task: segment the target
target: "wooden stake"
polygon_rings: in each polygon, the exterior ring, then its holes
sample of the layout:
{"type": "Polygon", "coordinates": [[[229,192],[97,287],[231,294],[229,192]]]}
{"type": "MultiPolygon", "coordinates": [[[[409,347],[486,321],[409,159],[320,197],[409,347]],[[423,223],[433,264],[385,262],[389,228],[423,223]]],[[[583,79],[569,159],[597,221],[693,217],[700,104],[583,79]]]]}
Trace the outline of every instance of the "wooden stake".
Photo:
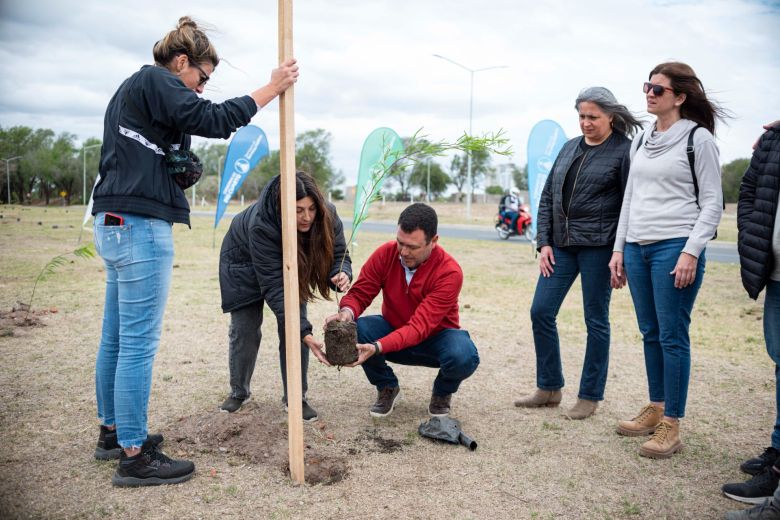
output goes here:
{"type": "MultiPolygon", "coordinates": [[[[299,300],[297,251],[296,196],[295,138],[294,123],[294,87],[292,86],[280,96],[280,155],[282,215],[283,262],[285,320],[285,334],[288,412],[289,466],[292,479],[299,484],[304,484],[303,422],[302,417],[301,358],[300,313],[299,300]]],[[[279,59],[280,63],[293,57],[293,29],[292,0],[279,0],[279,59]]]]}

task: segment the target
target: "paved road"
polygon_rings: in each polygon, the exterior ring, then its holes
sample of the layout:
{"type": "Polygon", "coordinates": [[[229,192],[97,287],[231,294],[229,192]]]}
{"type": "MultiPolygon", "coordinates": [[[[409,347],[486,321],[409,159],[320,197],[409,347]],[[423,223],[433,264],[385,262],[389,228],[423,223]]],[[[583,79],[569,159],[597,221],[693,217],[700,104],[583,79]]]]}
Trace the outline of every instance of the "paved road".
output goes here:
{"type": "MultiPolygon", "coordinates": [[[[439,225],[439,234],[444,237],[473,240],[500,241],[494,228],[486,226],[462,225],[439,225]]],[[[739,263],[738,255],[735,242],[725,242],[713,241],[708,246],[706,254],[708,260],[723,263],[739,263]]],[[[362,224],[361,229],[370,232],[394,235],[396,228],[396,224],[392,222],[385,222],[367,221],[362,224]]],[[[525,238],[516,236],[508,239],[509,243],[529,244],[525,238]]],[[[197,216],[204,216],[213,218],[213,213],[193,210],[192,215],[197,216]]],[[[347,219],[342,219],[345,227],[350,229],[352,221],[347,219]]],[[[225,218],[231,218],[235,214],[225,213],[225,218]]]]}

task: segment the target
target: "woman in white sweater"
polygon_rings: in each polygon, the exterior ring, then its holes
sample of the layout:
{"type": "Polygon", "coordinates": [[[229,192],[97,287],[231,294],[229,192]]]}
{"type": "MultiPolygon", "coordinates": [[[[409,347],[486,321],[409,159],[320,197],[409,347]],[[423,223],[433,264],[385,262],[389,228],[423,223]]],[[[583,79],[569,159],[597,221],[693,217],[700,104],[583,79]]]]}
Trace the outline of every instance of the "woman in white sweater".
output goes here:
{"type": "Polygon", "coordinates": [[[649,82],[644,82],[648,112],[656,116],[656,122],[634,138],[631,150],[631,167],[622,206],[610,268],[612,287],[620,288],[628,282],[643,339],[650,402],[631,420],[619,421],[617,431],[621,435],[634,436],[653,435],[640,449],[640,455],[655,458],[669,458],[682,448],[679,431],[679,420],[684,416],[690,371],[690,341],[688,332],[692,308],[704,274],[706,244],[716,233],[722,211],[722,195],[718,149],[714,143],[715,119],[724,117],[724,111],[707,97],[701,82],[689,65],[676,62],[659,64],[649,73],[649,82]]]}

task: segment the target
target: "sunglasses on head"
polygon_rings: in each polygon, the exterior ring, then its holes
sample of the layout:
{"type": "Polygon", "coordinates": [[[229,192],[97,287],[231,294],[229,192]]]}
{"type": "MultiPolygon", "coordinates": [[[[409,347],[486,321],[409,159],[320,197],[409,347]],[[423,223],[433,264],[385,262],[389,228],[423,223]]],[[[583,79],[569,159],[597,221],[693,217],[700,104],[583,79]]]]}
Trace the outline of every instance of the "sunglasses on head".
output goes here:
{"type": "Polygon", "coordinates": [[[644,82],[643,87],[643,92],[648,93],[651,89],[655,96],[662,96],[665,90],[667,90],[673,93],[675,92],[672,88],[657,84],[653,84],[649,82],[644,82]]]}

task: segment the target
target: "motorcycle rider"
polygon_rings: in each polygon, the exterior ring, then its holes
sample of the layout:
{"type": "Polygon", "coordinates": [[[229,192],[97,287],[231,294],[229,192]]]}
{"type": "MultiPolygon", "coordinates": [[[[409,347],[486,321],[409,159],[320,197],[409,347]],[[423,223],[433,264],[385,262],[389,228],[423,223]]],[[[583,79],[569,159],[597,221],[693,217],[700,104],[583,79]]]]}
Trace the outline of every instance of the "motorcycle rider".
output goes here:
{"type": "Polygon", "coordinates": [[[517,232],[516,226],[519,216],[519,212],[522,201],[520,197],[520,193],[517,188],[513,188],[511,192],[507,192],[504,197],[503,197],[499,206],[499,212],[502,218],[510,218],[511,222],[510,221],[509,232],[517,232]]]}

